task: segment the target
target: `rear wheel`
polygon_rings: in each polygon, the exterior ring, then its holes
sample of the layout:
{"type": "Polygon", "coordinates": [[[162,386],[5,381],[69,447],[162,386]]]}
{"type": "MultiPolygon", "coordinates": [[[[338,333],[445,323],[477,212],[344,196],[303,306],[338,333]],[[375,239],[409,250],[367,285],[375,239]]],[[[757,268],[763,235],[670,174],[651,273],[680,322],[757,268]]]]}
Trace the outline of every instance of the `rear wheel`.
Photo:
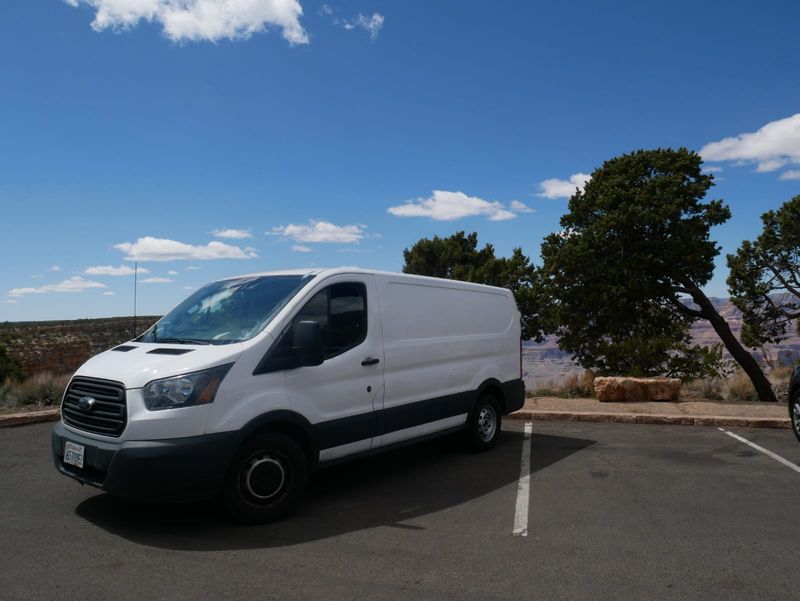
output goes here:
{"type": "Polygon", "coordinates": [[[263,523],[278,520],[289,514],[301,500],[307,486],[309,469],[307,457],[299,445],[289,437],[279,433],[266,433],[253,436],[242,447],[233,462],[223,490],[223,500],[228,510],[237,520],[248,523],[263,523]]]}
{"type": "Polygon", "coordinates": [[[800,439],[800,389],[796,389],[792,395],[790,403],[790,415],[792,423],[792,428],[799,441],[800,439]]]}
{"type": "Polygon", "coordinates": [[[467,442],[473,450],[480,451],[489,450],[495,446],[500,432],[502,419],[500,409],[500,405],[493,394],[485,394],[480,397],[468,419],[467,428],[467,442]]]}

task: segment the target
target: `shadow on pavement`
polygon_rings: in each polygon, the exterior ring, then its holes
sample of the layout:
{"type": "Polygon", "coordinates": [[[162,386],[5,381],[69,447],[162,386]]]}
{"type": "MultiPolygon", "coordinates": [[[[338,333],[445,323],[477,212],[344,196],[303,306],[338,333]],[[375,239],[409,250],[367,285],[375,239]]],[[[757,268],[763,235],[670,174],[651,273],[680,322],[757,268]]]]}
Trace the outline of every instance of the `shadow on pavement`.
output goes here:
{"type": "MultiPolygon", "coordinates": [[[[138,544],[178,550],[218,550],[264,548],[289,546],[380,526],[396,527],[405,530],[425,530],[422,526],[406,523],[417,517],[436,512],[468,502],[513,483],[518,479],[522,436],[519,431],[504,430],[494,451],[478,454],[465,451],[457,438],[448,437],[328,468],[313,474],[305,502],[292,516],[281,522],[257,526],[243,526],[233,523],[219,506],[213,502],[173,505],[163,505],[133,502],[102,494],[87,499],[76,507],[76,515],[101,528],[138,544]]],[[[532,470],[538,471],[593,444],[592,440],[535,434],[532,470]]],[[[509,498],[509,512],[513,507],[513,498],[509,498]]]]}

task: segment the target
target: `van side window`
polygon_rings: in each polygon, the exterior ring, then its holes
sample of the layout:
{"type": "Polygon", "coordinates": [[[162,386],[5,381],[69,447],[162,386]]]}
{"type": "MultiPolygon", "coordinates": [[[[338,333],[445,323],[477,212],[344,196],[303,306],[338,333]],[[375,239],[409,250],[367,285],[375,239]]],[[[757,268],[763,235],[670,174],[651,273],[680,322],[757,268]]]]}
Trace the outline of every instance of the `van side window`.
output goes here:
{"type": "Polygon", "coordinates": [[[280,338],[255,370],[256,374],[286,369],[292,366],[292,341],[294,326],[298,321],[315,321],[319,323],[325,348],[325,359],[333,358],[359,345],[367,338],[367,301],[366,288],[363,283],[347,282],[332,285],[322,290],[312,297],[295,316],[290,326],[285,329],[280,338]]]}

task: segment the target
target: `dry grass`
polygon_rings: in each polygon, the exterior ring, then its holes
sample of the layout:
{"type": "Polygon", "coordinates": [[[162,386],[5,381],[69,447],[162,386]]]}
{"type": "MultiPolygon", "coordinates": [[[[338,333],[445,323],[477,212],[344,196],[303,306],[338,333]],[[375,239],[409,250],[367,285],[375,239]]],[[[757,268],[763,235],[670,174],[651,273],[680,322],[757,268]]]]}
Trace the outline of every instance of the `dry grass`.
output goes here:
{"type": "Polygon", "coordinates": [[[63,393],[71,375],[55,375],[45,372],[33,376],[21,382],[7,381],[0,383],[0,409],[29,408],[55,406],[60,404],[63,393]]]}
{"type": "Polygon", "coordinates": [[[529,396],[538,397],[581,398],[590,398],[594,396],[594,390],[593,383],[594,377],[592,373],[588,371],[584,371],[582,375],[573,374],[568,376],[562,381],[559,384],[552,380],[540,387],[529,392],[529,396]]]}
{"type": "Polygon", "coordinates": [[[755,402],[760,400],[749,377],[742,371],[737,371],[734,375],[725,382],[725,399],[730,401],[739,402],[755,402]]]}
{"type": "Polygon", "coordinates": [[[773,385],[787,387],[794,371],[794,367],[782,365],[771,370],[768,376],[773,385]]]}
{"type": "Polygon", "coordinates": [[[715,400],[723,400],[725,397],[726,382],[719,378],[709,378],[707,379],[697,379],[686,382],[682,385],[681,396],[692,399],[715,400]]]}

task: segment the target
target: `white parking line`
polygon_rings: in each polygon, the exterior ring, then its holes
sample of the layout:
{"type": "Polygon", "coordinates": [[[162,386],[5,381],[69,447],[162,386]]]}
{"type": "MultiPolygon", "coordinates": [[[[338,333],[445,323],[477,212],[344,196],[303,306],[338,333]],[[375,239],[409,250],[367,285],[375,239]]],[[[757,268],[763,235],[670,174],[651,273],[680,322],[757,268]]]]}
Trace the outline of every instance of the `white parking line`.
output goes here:
{"type": "Polygon", "coordinates": [[[782,464],[799,473],[800,473],[800,466],[793,463],[778,455],[773,452],[758,445],[736,434],[719,427],[719,430],[727,434],[737,440],[757,450],[782,464]]]}
{"type": "Polygon", "coordinates": [[[528,523],[530,488],[530,470],[531,446],[532,422],[526,422],[524,428],[521,463],[516,502],[513,535],[526,537],[528,533],[528,523]]]}

